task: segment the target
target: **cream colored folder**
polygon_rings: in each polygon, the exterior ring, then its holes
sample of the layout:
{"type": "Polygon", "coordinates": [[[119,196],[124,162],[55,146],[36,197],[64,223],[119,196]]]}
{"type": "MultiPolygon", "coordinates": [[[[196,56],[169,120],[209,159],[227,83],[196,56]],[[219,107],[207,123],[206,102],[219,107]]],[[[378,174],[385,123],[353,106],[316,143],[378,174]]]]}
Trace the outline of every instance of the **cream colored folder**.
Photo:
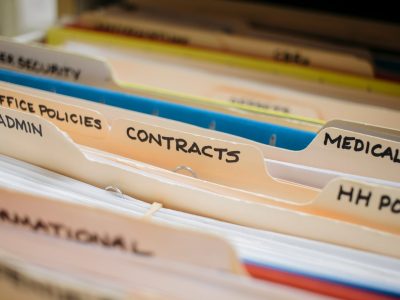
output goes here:
{"type": "MultiPolygon", "coordinates": [[[[365,122],[376,125],[398,129],[400,112],[375,106],[358,104],[332,98],[314,96],[268,85],[263,85],[241,80],[230,78],[179,66],[168,58],[158,58],[148,54],[131,50],[123,50],[122,54],[110,54],[110,45],[105,50],[87,45],[72,43],[68,49],[91,55],[98,54],[104,57],[111,57],[108,61],[111,67],[103,61],[91,59],[83,56],[44,48],[25,45],[0,40],[0,45],[23,57],[35,53],[38,61],[56,61],[65,60],[67,55],[69,63],[81,72],[77,81],[71,76],[52,75],[60,79],[76,81],[101,87],[106,87],[126,92],[149,96],[175,102],[182,102],[190,105],[254,119],[312,131],[317,131],[323,122],[318,119],[327,120],[339,118],[359,122],[365,122]]],[[[7,68],[30,71],[26,68],[3,64],[7,68]]],[[[379,103],[383,103],[381,97],[379,103]]]]}
{"type": "Polygon", "coordinates": [[[378,79],[374,79],[314,69],[242,56],[203,49],[197,49],[176,45],[106,33],[74,28],[55,28],[48,31],[47,42],[53,45],[62,45],[70,41],[83,43],[96,44],[109,49],[120,49],[137,50],[158,55],[167,55],[170,59],[178,64],[187,64],[216,72],[222,72],[226,74],[236,75],[240,77],[247,76],[260,79],[265,83],[271,83],[308,91],[312,88],[311,93],[331,96],[359,102],[374,104],[378,98],[381,106],[399,108],[400,87],[398,83],[378,79]],[[112,39],[112,44],[108,43],[112,39]]]}
{"type": "MultiPolygon", "coordinates": [[[[154,55],[140,51],[117,49],[113,51],[112,47],[105,48],[83,44],[73,41],[65,45],[65,49],[72,51],[79,51],[79,53],[94,54],[105,57],[113,70],[116,78],[125,83],[133,82],[147,86],[177,91],[184,93],[235,103],[270,109],[279,112],[315,119],[327,121],[335,119],[344,119],[357,122],[364,122],[376,125],[400,129],[398,119],[400,115],[399,103],[393,104],[394,110],[380,106],[382,99],[375,98],[375,103],[366,104],[351,102],[345,97],[326,97],[277,86],[270,82],[260,82],[221,75],[209,70],[202,70],[198,68],[182,65],[166,56],[154,55]]],[[[393,103],[398,101],[393,98],[393,103]]]]}
{"type": "Polygon", "coordinates": [[[202,97],[191,94],[186,94],[176,91],[161,89],[138,84],[130,84],[128,88],[121,86],[121,82],[116,80],[113,72],[105,61],[100,59],[66,52],[46,47],[23,44],[4,39],[0,39],[0,49],[4,51],[6,59],[0,61],[0,65],[5,68],[41,75],[53,77],[64,80],[93,85],[98,87],[112,89],[131,93],[137,95],[176,103],[185,104],[192,106],[230,114],[302,129],[307,130],[316,130],[322,121],[310,118],[292,115],[287,113],[240,103],[232,103],[211,98],[202,97]],[[54,64],[55,61],[63,61],[60,65],[54,64]],[[7,57],[14,57],[10,62],[7,57]]]}
{"type": "Polygon", "coordinates": [[[196,46],[265,58],[281,62],[285,62],[307,66],[311,68],[319,68],[360,75],[364,76],[373,77],[373,67],[371,62],[362,57],[356,56],[348,53],[331,51],[324,49],[311,47],[299,44],[293,44],[277,40],[262,40],[247,36],[239,35],[235,32],[231,33],[193,26],[189,24],[181,24],[154,14],[145,13],[138,11],[127,11],[117,7],[108,7],[110,8],[87,12],[80,16],[76,22],[81,25],[96,29],[104,29],[119,33],[130,33],[134,36],[144,37],[157,39],[158,36],[161,41],[180,44],[196,46]]]}
{"type": "MultiPolygon", "coordinates": [[[[25,99],[39,115],[46,117],[68,132],[76,142],[144,162],[139,163],[105,154],[100,154],[88,148],[84,151],[142,170],[214,192],[258,203],[275,205],[291,209],[330,216],[336,212],[339,218],[349,219],[349,215],[353,218],[350,222],[367,223],[378,228],[385,228],[393,232],[398,230],[394,208],[396,189],[384,188],[371,185],[360,185],[355,182],[341,179],[352,176],[338,173],[336,181],[330,179],[319,189],[282,181],[268,173],[268,165],[259,150],[271,151],[264,157],[279,156],[281,162],[294,161],[296,157],[302,164],[311,165],[317,155],[327,158],[320,160],[331,165],[322,164],[318,167],[340,170],[350,174],[362,175],[383,180],[394,181],[393,185],[399,187],[396,178],[396,163],[387,157],[387,163],[378,157],[362,155],[353,156],[347,151],[350,143],[338,140],[337,136],[347,134],[353,136],[349,141],[355,141],[357,136],[360,143],[386,143],[385,149],[398,149],[398,133],[389,131],[382,137],[371,130],[376,128],[363,125],[358,126],[337,121],[338,125],[348,125],[344,130],[332,123],[333,127],[327,127],[306,150],[286,152],[274,147],[260,147],[247,144],[221,140],[208,137],[207,133],[214,135],[213,131],[202,130],[202,136],[170,128],[151,125],[159,122],[158,117],[141,116],[145,122],[135,121],[138,117],[130,115],[130,119],[115,119],[109,122],[97,112],[70,105],[72,98],[64,100],[64,104],[43,98],[44,92],[39,93],[38,97],[31,96],[35,89],[20,88],[26,93],[11,89],[16,85],[8,85],[0,90],[8,99],[25,99]],[[78,115],[98,122],[99,128],[65,122],[65,117],[78,115]],[[172,172],[177,168],[183,170],[183,174],[195,175],[198,179],[180,175],[172,172]],[[48,113],[53,111],[64,118],[60,121],[49,117],[48,113]],[[386,193],[394,193],[390,200],[379,198],[386,193]],[[371,166],[375,163],[374,173],[368,173],[368,169],[361,166],[371,166]],[[346,144],[346,148],[337,149],[339,143],[346,144]],[[357,199],[361,195],[368,195],[367,199],[357,199]],[[325,151],[319,148],[318,144],[325,145],[325,151]],[[169,142],[161,137],[172,137],[169,142]],[[146,163],[163,168],[161,169],[147,165],[146,163]],[[244,179],[240,174],[249,174],[244,179]],[[348,203],[337,203],[342,199],[348,203]],[[360,164],[353,165],[358,159],[360,164]],[[391,141],[389,133],[393,134],[391,141]],[[359,128],[369,131],[363,132],[359,128]],[[213,172],[217,168],[220,172],[213,172]]],[[[310,181],[321,176],[319,172],[312,173],[308,172],[299,176],[307,176],[310,181]]],[[[281,168],[281,172],[293,173],[293,167],[281,168]]],[[[230,139],[229,135],[218,134],[220,138],[230,139]]],[[[371,180],[376,184],[387,184],[386,182],[371,180]]],[[[367,178],[352,178],[356,180],[371,181],[367,178]]],[[[19,102],[15,102],[11,107],[15,109],[19,102]]],[[[97,104],[98,109],[108,109],[97,104]]]]}
{"type": "Polygon", "coordinates": [[[103,282],[105,287],[112,286],[115,290],[123,291],[128,295],[128,299],[143,299],[134,297],[142,295],[146,299],[191,299],[198,300],[210,297],[214,299],[230,299],[234,300],[245,299],[264,299],[268,297],[275,299],[296,299],[303,297],[310,299],[324,299],[324,297],[296,289],[272,283],[248,279],[235,275],[210,269],[187,265],[154,257],[150,259],[143,257],[125,255],[118,251],[108,251],[104,249],[83,246],[77,243],[71,243],[41,235],[33,234],[1,225],[0,230],[1,237],[0,247],[5,255],[12,253],[12,256],[45,269],[60,273],[64,273],[76,278],[89,279],[93,278],[95,282],[103,282]],[[31,251],[33,246],[38,251],[31,251]]]}
{"type": "MultiPolygon", "coordinates": [[[[228,141],[223,148],[235,148],[237,143],[242,144],[247,144],[252,147],[240,146],[233,151],[241,151],[240,156],[252,157],[254,165],[259,165],[252,169],[255,176],[261,178],[257,171],[264,172],[266,160],[267,167],[275,162],[280,162],[295,165],[330,170],[345,174],[369,177],[394,182],[398,182],[397,168],[398,152],[400,135],[398,131],[368,125],[342,121],[329,122],[318,134],[306,149],[298,151],[287,150],[262,144],[227,134],[157,117],[134,112],[74,98],[8,83],[0,82],[1,106],[22,111],[29,112],[28,106],[32,108],[31,112],[49,120],[70,134],[76,142],[147,162],[169,169],[173,169],[179,165],[187,163],[189,167],[200,172],[195,161],[199,160],[200,170],[205,162],[201,154],[194,145],[191,153],[187,153],[193,142],[199,145],[212,143],[213,139],[228,141]],[[158,134],[165,136],[186,137],[186,144],[177,149],[175,144],[172,150],[168,149],[168,144],[166,140],[160,145],[155,142],[159,139],[158,134]],[[92,121],[89,127],[82,121],[68,121],[68,117],[74,114],[88,118],[92,121]],[[146,153],[158,153],[152,159],[146,153]],[[139,141],[137,137],[139,129],[141,132],[139,141]],[[111,137],[108,131],[111,127],[111,137]],[[10,99],[9,103],[3,99],[10,99]],[[321,157],[317,161],[314,157],[321,157]],[[129,126],[134,128],[128,131],[129,126]]],[[[230,160],[236,160],[235,154],[220,153],[230,160]]],[[[218,162],[218,152],[213,151],[216,157],[210,160],[211,163],[218,162]]],[[[221,166],[236,164],[238,162],[226,162],[221,166]]],[[[198,173],[201,178],[208,178],[207,174],[198,173]]]]}
{"type": "MultiPolygon", "coordinates": [[[[165,181],[163,177],[152,175],[120,163],[108,160],[92,151],[87,152],[75,144],[52,124],[36,116],[2,108],[2,117],[15,122],[24,122],[26,130],[16,130],[15,126],[2,126],[0,130],[5,142],[0,148],[3,154],[32,163],[100,187],[111,185],[116,186],[126,194],[151,202],[161,202],[168,207],[248,226],[271,230],[352,247],[393,256],[397,256],[397,246],[398,231],[395,218],[391,218],[391,205],[382,206],[382,198],[379,193],[380,186],[375,187],[379,194],[375,194],[367,210],[361,209],[355,203],[338,201],[336,193],[343,194],[343,189],[359,189],[368,192],[373,186],[350,181],[333,181],[321,194],[321,205],[317,210],[321,214],[329,217],[318,216],[301,211],[293,210],[293,205],[289,208],[284,204],[277,206],[278,201],[271,204],[246,201],[230,196],[226,196],[177,182],[165,181]],[[294,224],[305,224],[301,229],[294,224]],[[357,224],[368,224],[369,227],[363,227],[357,224]],[[333,234],[339,230],[341,235],[333,234]],[[315,225],[321,230],[315,231],[315,225]],[[21,148],[21,140],[25,146],[21,148]]],[[[306,199],[313,200],[314,191],[301,186],[287,184],[287,196],[294,192],[291,199],[306,199]]],[[[275,199],[283,196],[284,191],[276,190],[282,195],[275,195],[275,199]]],[[[241,170],[234,167],[232,173],[241,170]]],[[[390,193],[390,189],[385,188],[385,193],[390,193]]],[[[397,189],[391,190],[396,195],[397,189]]],[[[275,182],[279,185],[286,184],[275,182]]],[[[217,165],[223,165],[222,161],[217,165]]],[[[239,177],[233,177],[236,181],[239,177]]]]}
{"type": "Polygon", "coordinates": [[[106,208],[82,201],[66,200],[66,196],[62,197],[55,194],[37,195],[19,191],[14,188],[2,188],[0,190],[0,205],[2,216],[1,223],[17,227],[22,226],[26,230],[76,242],[94,247],[94,246],[114,251],[120,251],[127,254],[151,258],[158,257],[163,259],[241,275],[246,274],[231,244],[220,237],[212,234],[149,221],[151,218],[141,217],[134,217],[130,214],[106,208]],[[204,247],[213,252],[213,256],[204,256],[204,247]],[[27,223],[21,223],[17,220],[26,217],[27,223]]]}

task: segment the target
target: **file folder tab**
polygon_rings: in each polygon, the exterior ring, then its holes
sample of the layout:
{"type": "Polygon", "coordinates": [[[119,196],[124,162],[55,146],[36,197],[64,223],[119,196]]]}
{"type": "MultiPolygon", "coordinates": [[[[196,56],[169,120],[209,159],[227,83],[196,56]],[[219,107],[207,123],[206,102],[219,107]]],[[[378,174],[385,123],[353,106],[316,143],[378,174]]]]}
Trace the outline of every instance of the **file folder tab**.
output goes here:
{"type": "Polygon", "coordinates": [[[51,48],[38,45],[27,45],[12,41],[5,38],[0,38],[0,66],[6,69],[21,71],[41,76],[47,76],[73,82],[95,82],[103,85],[112,80],[112,74],[107,64],[99,59],[89,57],[76,54],[71,54],[67,52],[60,50],[55,51],[51,48]]]}
{"type": "Polygon", "coordinates": [[[5,87],[0,85],[0,106],[7,108],[15,109],[24,112],[34,114],[49,120],[63,130],[70,132],[74,132],[79,131],[80,134],[97,138],[106,137],[109,131],[107,121],[101,114],[93,110],[63,103],[48,100],[42,97],[38,97],[33,95],[28,95],[5,87]]]}
{"type": "Polygon", "coordinates": [[[42,234],[56,238],[93,246],[113,251],[121,251],[128,254],[146,257],[158,257],[238,274],[245,274],[235,252],[230,244],[218,236],[160,224],[99,208],[90,207],[90,205],[69,203],[50,196],[31,195],[11,190],[0,188],[0,224],[11,226],[19,229],[42,234]],[[214,254],[209,256],[204,255],[204,248],[214,254]]]}
{"type": "Polygon", "coordinates": [[[345,179],[335,179],[326,186],[316,200],[312,204],[316,209],[323,208],[320,214],[332,217],[340,215],[342,219],[349,218],[353,222],[382,230],[388,231],[396,234],[400,234],[400,194],[399,189],[345,179]]]}

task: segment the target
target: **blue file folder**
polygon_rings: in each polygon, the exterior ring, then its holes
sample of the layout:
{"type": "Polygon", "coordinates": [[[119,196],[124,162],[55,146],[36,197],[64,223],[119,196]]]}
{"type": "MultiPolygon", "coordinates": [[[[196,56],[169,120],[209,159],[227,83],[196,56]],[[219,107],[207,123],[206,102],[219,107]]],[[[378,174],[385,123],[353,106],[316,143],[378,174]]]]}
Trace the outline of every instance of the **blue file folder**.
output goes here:
{"type": "Polygon", "coordinates": [[[300,150],[305,148],[317,134],[306,131],[244,118],[207,110],[196,108],[181,104],[177,104],[109,90],[101,88],[63,81],[1,69],[0,72],[0,80],[34,88],[92,101],[147,114],[154,114],[155,112],[161,117],[183,122],[205,128],[210,128],[210,124],[213,129],[245,138],[265,144],[269,144],[271,137],[275,142],[275,146],[292,150],[300,150]]]}

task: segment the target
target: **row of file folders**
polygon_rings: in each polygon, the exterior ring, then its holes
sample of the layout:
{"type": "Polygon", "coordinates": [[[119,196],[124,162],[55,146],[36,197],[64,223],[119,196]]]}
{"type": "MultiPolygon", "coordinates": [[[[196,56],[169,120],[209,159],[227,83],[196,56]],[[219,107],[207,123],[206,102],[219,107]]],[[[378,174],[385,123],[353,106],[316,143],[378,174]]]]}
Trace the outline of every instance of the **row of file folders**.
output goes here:
{"type": "Polygon", "coordinates": [[[264,58],[254,51],[273,47],[261,39],[241,35],[216,33],[206,28],[174,25],[141,12],[127,12],[117,6],[87,13],[72,23],[48,30],[46,44],[24,43],[4,38],[0,39],[0,277],[1,299],[238,299],[316,299],[330,297],[349,299],[394,299],[400,297],[400,85],[394,80],[387,80],[368,74],[368,65],[354,55],[308,47],[307,62],[264,58]],[[230,51],[222,52],[215,43],[223,38],[230,51]]]}

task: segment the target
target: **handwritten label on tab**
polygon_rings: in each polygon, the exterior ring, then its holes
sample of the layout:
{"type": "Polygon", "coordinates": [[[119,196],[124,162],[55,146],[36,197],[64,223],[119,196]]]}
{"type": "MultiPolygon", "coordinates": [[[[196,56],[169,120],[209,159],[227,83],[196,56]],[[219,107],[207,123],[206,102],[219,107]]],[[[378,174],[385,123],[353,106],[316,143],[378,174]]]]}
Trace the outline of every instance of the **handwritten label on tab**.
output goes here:
{"type": "Polygon", "coordinates": [[[130,120],[116,120],[112,125],[111,137],[117,140],[116,142],[122,143],[132,149],[136,153],[134,154],[147,156],[151,153],[158,153],[161,155],[168,155],[171,159],[179,156],[183,159],[185,156],[189,162],[197,158],[201,158],[212,163],[219,162],[226,164],[235,164],[241,162],[241,150],[234,148],[234,143],[230,144],[219,145],[212,139],[205,139],[199,136],[194,135],[162,127],[154,126],[145,123],[137,122],[130,120]],[[140,149],[147,151],[138,151],[140,149]]]}
{"type": "Polygon", "coordinates": [[[323,142],[324,146],[332,147],[336,147],[338,149],[347,150],[360,153],[361,154],[365,154],[373,158],[383,159],[392,161],[394,163],[400,163],[400,152],[399,148],[384,144],[384,142],[377,142],[366,139],[362,139],[350,134],[348,135],[331,133],[328,131],[324,133],[324,138],[323,142]]]}
{"type": "Polygon", "coordinates": [[[360,182],[352,180],[342,179],[335,179],[324,188],[321,194],[313,204],[317,207],[324,207],[324,214],[331,216],[339,214],[348,218],[350,222],[355,222],[366,226],[393,232],[400,233],[400,190],[394,188],[360,182]]]}
{"type": "Polygon", "coordinates": [[[168,150],[196,155],[224,161],[227,163],[235,163],[240,161],[240,150],[233,150],[226,148],[213,147],[212,145],[206,144],[200,144],[195,141],[191,141],[185,138],[181,137],[165,135],[152,131],[138,127],[129,126],[126,130],[126,135],[130,140],[142,143],[154,144],[166,150],[168,150]]]}
{"type": "Polygon", "coordinates": [[[122,251],[128,252],[145,256],[154,256],[151,250],[142,249],[140,243],[136,240],[129,239],[120,235],[112,235],[108,233],[101,232],[83,227],[75,226],[70,226],[59,221],[49,220],[39,217],[34,217],[28,213],[22,215],[17,212],[0,207],[0,223],[7,224],[17,227],[24,228],[33,232],[47,234],[59,238],[64,238],[84,244],[94,245],[110,249],[118,249],[122,251]]]}
{"type": "MultiPolygon", "coordinates": [[[[0,84],[0,106],[38,115],[51,121],[61,129],[66,130],[69,132],[79,131],[82,135],[97,137],[102,137],[108,133],[108,126],[106,120],[102,115],[95,111],[77,106],[69,105],[45,99],[46,98],[21,93],[9,88],[5,88],[0,84]]],[[[14,126],[21,128],[21,124],[17,123],[14,126]]]]}
{"type": "Polygon", "coordinates": [[[260,181],[265,179],[266,173],[261,152],[254,146],[226,141],[157,126],[131,120],[120,120],[113,121],[111,128],[110,139],[108,151],[169,170],[173,170],[180,166],[190,167],[200,179],[239,188],[244,187],[258,191],[265,191],[265,185],[260,186],[260,181]]]}
{"type": "Polygon", "coordinates": [[[54,76],[64,78],[69,80],[78,81],[82,72],[81,69],[61,64],[44,62],[34,58],[15,54],[4,51],[0,51],[0,64],[7,65],[22,70],[29,71],[38,74],[54,76]]]}
{"type": "Polygon", "coordinates": [[[371,189],[351,186],[347,187],[343,185],[340,185],[337,194],[337,201],[347,201],[357,206],[369,208],[370,207],[378,211],[385,211],[389,212],[393,214],[400,214],[400,194],[396,196],[385,194],[377,194],[377,192],[373,193],[371,189]]]}
{"type": "Polygon", "coordinates": [[[4,68],[24,72],[32,73],[37,75],[54,77],[64,80],[76,82],[89,82],[101,85],[107,84],[112,78],[111,70],[105,62],[99,59],[84,56],[41,45],[23,44],[4,38],[0,38],[0,66],[4,68]]]}
{"type": "Polygon", "coordinates": [[[37,195],[27,194],[16,191],[0,188],[0,223],[6,224],[22,229],[49,235],[60,239],[72,241],[103,248],[110,250],[114,249],[141,256],[154,256],[230,272],[241,272],[241,266],[230,244],[218,236],[169,226],[146,221],[139,218],[106,209],[101,206],[79,204],[67,201],[57,201],[53,199],[37,195]],[[203,248],[210,249],[213,253],[212,257],[202,256],[203,248]]]}
{"type": "Polygon", "coordinates": [[[0,149],[1,154],[25,161],[54,171],[63,174],[80,167],[85,161],[85,157],[76,144],[72,142],[71,138],[47,120],[36,115],[2,107],[0,105],[0,113],[3,119],[7,119],[16,121],[28,123],[38,129],[34,131],[29,131],[28,127],[22,129],[12,126],[12,121],[10,127],[8,123],[0,125],[0,134],[1,138],[0,149]]]}
{"type": "Polygon", "coordinates": [[[288,153],[292,156],[291,161],[301,164],[307,164],[320,168],[324,168],[350,174],[396,182],[400,180],[399,159],[399,154],[400,144],[398,140],[389,136],[383,136],[372,133],[356,131],[333,127],[327,127],[320,130],[317,135],[307,148],[297,153],[288,153]]]}
{"type": "Polygon", "coordinates": [[[42,125],[38,123],[31,122],[17,117],[11,116],[0,111],[0,127],[2,127],[18,131],[22,131],[29,134],[34,135],[39,135],[37,136],[43,137],[43,132],[42,125]]]}

